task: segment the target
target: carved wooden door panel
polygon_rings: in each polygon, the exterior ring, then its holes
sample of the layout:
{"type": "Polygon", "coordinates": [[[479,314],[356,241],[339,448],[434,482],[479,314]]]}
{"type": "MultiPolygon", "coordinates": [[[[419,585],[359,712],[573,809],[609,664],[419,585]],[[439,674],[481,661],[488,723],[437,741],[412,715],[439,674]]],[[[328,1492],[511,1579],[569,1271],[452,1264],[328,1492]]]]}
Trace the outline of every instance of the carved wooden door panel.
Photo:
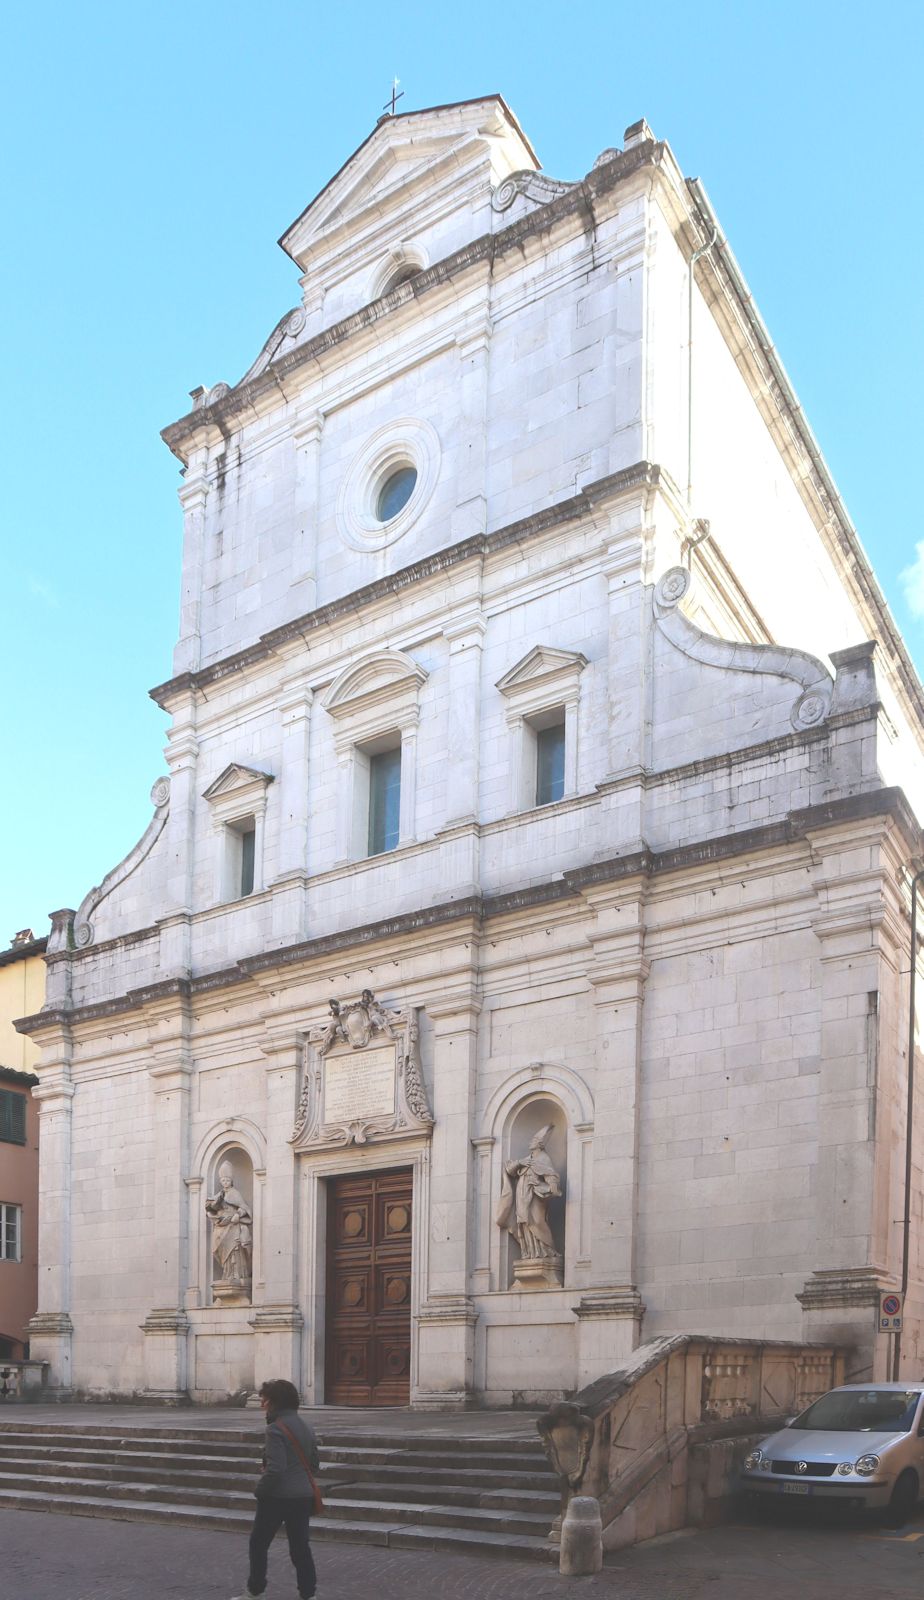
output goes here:
{"type": "Polygon", "coordinates": [[[326,1403],[353,1405],[401,1405],[409,1402],[412,1213],[412,1172],[400,1171],[341,1178],[331,1181],[328,1197],[327,1297],[326,1308],[326,1403]]]}

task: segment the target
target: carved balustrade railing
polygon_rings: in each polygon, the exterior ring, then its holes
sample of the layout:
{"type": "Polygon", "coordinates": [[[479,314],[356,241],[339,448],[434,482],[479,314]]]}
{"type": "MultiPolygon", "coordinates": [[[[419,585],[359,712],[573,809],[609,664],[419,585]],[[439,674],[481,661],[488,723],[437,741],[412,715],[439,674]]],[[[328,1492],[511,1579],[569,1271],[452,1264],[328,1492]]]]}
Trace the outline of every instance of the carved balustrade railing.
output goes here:
{"type": "MultiPolygon", "coordinates": [[[[571,1401],[556,1404],[536,1422],[550,1461],[561,1479],[563,1516],[572,1495],[593,1496],[600,1501],[605,1547],[614,1548],[709,1517],[709,1513],[734,1487],[735,1468],[750,1435],[765,1433],[844,1380],[847,1352],[836,1347],[682,1334],[658,1338],[638,1348],[624,1367],[590,1384],[571,1401]]],[[[555,1542],[561,1525],[559,1518],[549,1536],[555,1542]]]]}
{"type": "Polygon", "coordinates": [[[0,1362],[0,1404],[11,1401],[32,1400],[40,1398],[47,1384],[49,1363],[42,1361],[21,1360],[0,1362]]]}

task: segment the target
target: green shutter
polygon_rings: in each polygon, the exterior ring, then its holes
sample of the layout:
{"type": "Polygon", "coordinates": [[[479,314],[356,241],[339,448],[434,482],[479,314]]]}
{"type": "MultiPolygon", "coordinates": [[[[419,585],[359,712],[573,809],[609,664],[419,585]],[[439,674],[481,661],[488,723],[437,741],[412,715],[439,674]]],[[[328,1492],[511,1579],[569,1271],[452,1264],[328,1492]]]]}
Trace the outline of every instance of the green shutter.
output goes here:
{"type": "Polygon", "coordinates": [[[26,1144],[26,1103],[24,1095],[8,1090],[0,1090],[0,1141],[22,1144],[26,1144]]]}

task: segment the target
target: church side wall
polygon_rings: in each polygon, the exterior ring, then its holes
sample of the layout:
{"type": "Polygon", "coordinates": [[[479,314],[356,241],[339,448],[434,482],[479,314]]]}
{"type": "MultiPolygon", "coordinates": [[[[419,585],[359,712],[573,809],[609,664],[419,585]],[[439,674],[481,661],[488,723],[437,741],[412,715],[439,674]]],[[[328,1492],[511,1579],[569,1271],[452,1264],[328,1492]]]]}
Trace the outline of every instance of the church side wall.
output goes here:
{"type": "MultiPolygon", "coordinates": [[[[722,329],[704,291],[705,267],[700,265],[693,297],[692,456],[688,452],[689,347],[688,264],[658,203],[652,203],[650,217],[654,280],[651,290],[646,370],[651,407],[651,455],[684,487],[692,477],[692,515],[708,519],[712,533],[745,592],[752,596],[775,642],[800,646],[825,660],[832,652],[862,641],[869,635],[797,487],[802,473],[797,452],[787,461],[776,443],[751,386],[735,359],[734,342],[722,329]]],[[[917,810],[924,807],[921,735],[900,703],[887,663],[880,662],[880,693],[888,713],[882,752],[884,781],[902,786],[917,810]]],[[[761,395],[773,415],[777,402],[761,395]]]]}

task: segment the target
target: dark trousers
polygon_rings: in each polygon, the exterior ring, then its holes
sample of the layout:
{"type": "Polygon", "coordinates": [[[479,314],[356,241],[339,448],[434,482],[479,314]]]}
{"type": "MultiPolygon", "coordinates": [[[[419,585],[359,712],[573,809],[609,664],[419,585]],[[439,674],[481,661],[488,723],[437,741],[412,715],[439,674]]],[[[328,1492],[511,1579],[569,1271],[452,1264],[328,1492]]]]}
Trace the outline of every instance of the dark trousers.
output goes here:
{"type": "Polygon", "coordinates": [[[281,1525],[285,1525],[291,1559],[295,1568],[299,1593],[303,1600],[312,1600],[316,1591],[316,1572],[309,1540],[310,1515],[314,1505],[307,1499],[267,1499],[258,1500],[249,1543],[250,1565],[248,1587],[253,1596],[263,1595],[267,1579],[267,1558],[270,1545],[281,1525]]]}

